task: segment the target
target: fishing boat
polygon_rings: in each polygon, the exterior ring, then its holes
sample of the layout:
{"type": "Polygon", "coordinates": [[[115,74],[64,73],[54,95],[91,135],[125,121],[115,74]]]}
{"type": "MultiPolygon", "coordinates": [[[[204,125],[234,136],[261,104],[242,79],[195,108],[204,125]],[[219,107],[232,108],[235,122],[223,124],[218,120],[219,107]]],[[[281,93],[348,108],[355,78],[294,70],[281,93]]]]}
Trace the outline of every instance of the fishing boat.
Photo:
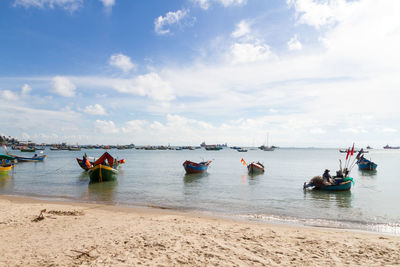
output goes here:
{"type": "MultiPolygon", "coordinates": [[[[91,157],[86,156],[86,152],[82,159],[78,158],[76,158],[77,161],[79,166],[83,169],[87,171],[91,168],[90,167],[94,166],[97,158],[91,157]]],[[[123,159],[119,160],[118,161],[118,165],[126,163],[125,162],[125,160],[123,159]]]]}
{"type": "Polygon", "coordinates": [[[1,159],[0,168],[0,175],[3,174],[8,174],[9,171],[14,167],[15,159],[14,157],[8,155],[2,154],[0,154],[0,161],[1,159]]]}
{"type": "Polygon", "coordinates": [[[247,152],[248,150],[244,148],[238,148],[237,151],[240,152],[247,152]]]}
{"type": "Polygon", "coordinates": [[[183,164],[184,170],[185,168],[186,173],[190,174],[193,173],[203,173],[207,171],[208,167],[212,161],[210,160],[198,163],[193,162],[188,160],[186,160],[183,164]]]}
{"type": "Polygon", "coordinates": [[[39,156],[36,154],[32,157],[23,157],[15,155],[12,155],[8,154],[13,157],[19,162],[41,162],[45,160],[46,156],[46,155],[39,156]]]}
{"type": "Polygon", "coordinates": [[[400,147],[398,146],[391,146],[387,145],[382,148],[387,149],[400,149],[400,147]]]}
{"type": "Polygon", "coordinates": [[[36,148],[34,147],[24,147],[20,149],[20,152],[35,152],[36,150],[36,148]]]}
{"type": "Polygon", "coordinates": [[[77,146],[69,146],[68,149],[70,151],[80,151],[81,149],[81,147],[77,146]]]}
{"type": "Polygon", "coordinates": [[[0,165],[0,175],[4,175],[9,173],[9,171],[15,166],[10,164],[8,166],[4,166],[0,165]]]}
{"type": "Polygon", "coordinates": [[[205,145],[205,149],[210,151],[210,150],[214,151],[218,151],[222,149],[223,148],[222,146],[214,145],[205,145]]]}
{"type": "Polygon", "coordinates": [[[89,172],[90,180],[91,183],[98,182],[111,181],[116,179],[118,175],[118,171],[117,168],[119,164],[118,163],[108,152],[105,152],[101,157],[94,162],[92,167],[89,168],[89,172]]]}
{"type": "Polygon", "coordinates": [[[50,147],[50,150],[54,151],[61,150],[61,148],[59,147],[50,147]]]}
{"type": "Polygon", "coordinates": [[[351,189],[352,183],[354,183],[353,178],[349,177],[342,178],[336,177],[334,177],[335,182],[333,183],[329,183],[325,182],[321,176],[316,176],[311,179],[309,183],[304,182],[303,189],[305,189],[310,188],[314,190],[333,191],[346,191],[351,189]]]}
{"type": "Polygon", "coordinates": [[[362,156],[358,159],[357,164],[360,170],[376,170],[377,166],[377,164],[363,157],[365,156],[361,155],[362,156]]]}
{"type": "Polygon", "coordinates": [[[253,162],[248,165],[247,164],[248,172],[249,174],[253,174],[264,173],[264,165],[259,162],[253,162]]]}

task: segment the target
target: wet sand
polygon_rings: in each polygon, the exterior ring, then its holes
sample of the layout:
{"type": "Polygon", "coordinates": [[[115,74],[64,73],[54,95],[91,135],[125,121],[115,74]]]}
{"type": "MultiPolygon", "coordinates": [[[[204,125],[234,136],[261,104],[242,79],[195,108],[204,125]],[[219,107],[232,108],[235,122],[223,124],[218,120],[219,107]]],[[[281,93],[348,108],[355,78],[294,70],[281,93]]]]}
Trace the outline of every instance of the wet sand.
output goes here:
{"type": "Polygon", "coordinates": [[[0,196],[0,266],[60,266],[83,265],[87,266],[120,265],[174,266],[181,265],[197,266],[201,265],[246,266],[283,266],[287,265],[324,266],[361,265],[365,266],[400,265],[400,237],[371,233],[364,233],[346,230],[278,225],[240,221],[188,213],[183,213],[159,209],[145,209],[81,203],[73,203],[46,201],[8,196],[0,196]],[[38,218],[40,212],[45,209],[42,219],[38,218]]]}

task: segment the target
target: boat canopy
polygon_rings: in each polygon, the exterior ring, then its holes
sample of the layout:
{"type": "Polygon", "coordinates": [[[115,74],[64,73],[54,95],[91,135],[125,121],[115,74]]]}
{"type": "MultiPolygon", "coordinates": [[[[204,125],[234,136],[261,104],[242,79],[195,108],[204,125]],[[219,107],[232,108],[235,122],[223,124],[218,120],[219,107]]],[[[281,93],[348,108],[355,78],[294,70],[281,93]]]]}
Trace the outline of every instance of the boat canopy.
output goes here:
{"type": "Polygon", "coordinates": [[[0,154],[0,160],[4,159],[9,160],[13,160],[16,158],[9,155],[4,154],[0,154]]]}
{"type": "Polygon", "coordinates": [[[105,152],[102,156],[93,163],[93,165],[97,165],[106,163],[106,159],[107,161],[109,166],[112,167],[113,167],[114,162],[114,158],[107,152],[105,152]]]}

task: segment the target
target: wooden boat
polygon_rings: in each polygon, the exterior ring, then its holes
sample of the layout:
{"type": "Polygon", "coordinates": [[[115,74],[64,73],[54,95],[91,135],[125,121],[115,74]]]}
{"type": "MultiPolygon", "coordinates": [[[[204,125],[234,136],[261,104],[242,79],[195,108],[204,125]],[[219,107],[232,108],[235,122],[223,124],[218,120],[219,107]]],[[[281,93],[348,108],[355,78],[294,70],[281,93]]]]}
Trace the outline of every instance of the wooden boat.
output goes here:
{"type": "Polygon", "coordinates": [[[15,155],[9,155],[15,158],[18,162],[41,162],[45,160],[46,156],[47,155],[37,156],[36,154],[32,157],[23,157],[15,155]]]}
{"type": "Polygon", "coordinates": [[[10,170],[15,166],[11,164],[7,165],[9,166],[4,166],[0,165],[0,175],[8,174],[10,170]]]}
{"type": "Polygon", "coordinates": [[[78,146],[71,146],[67,148],[69,149],[67,150],[72,151],[81,151],[81,148],[78,146]]]}
{"type": "MultiPolygon", "coordinates": [[[[83,157],[81,160],[80,158],[76,158],[77,161],[79,166],[83,169],[87,171],[91,168],[90,167],[94,166],[96,161],[96,158],[92,157],[83,156],[83,157]],[[89,161],[87,164],[87,160],[89,161]]],[[[125,160],[123,159],[119,160],[118,161],[118,165],[126,163],[125,162],[125,160]]]]}
{"type": "Polygon", "coordinates": [[[59,147],[50,147],[50,150],[54,151],[61,150],[61,148],[59,147]]]}
{"type": "Polygon", "coordinates": [[[208,150],[218,151],[222,149],[222,147],[217,145],[205,145],[205,149],[208,150]]]}
{"type": "Polygon", "coordinates": [[[377,166],[377,164],[371,161],[366,159],[365,159],[362,155],[357,162],[357,164],[360,170],[376,170],[377,166]]]}
{"type": "Polygon", "coordinates": [[[119,165],[117,161],[107,152],[105,152],[102,156],[93,163],[93,166],[89,168],[89,172],[90,180],[91,183],[98,182],[111,181],[116,179],[118,175],[118,170],[116,169],[119,165]]]}
{"type": "Polygon", "coordinates": [[[92,183],[97,182],[112,181],[117,179],[118,174],[118,170],[112,167],[106,165],[100,164],[94,166],[89,169],[90,182],[92,183]]]}
{"type": "Polygon", "coordinates": [[[8,174],[10,170],[14,167],[14,163],[16,159],[13,157],[8,155],[2,154],[0,154],[0,161],[1,159],[0,168],[0,175],[8,174]]]}
{"type": "Polygon", "coordinates": [[[203,162],[197,163],[190,161],[186,160],[183,164],[184,170],[185,168],[186,173],[190,174],[193,173],[203,173],[207,171],[208,167],[212,161],[211,160],[203,162]]]}
{"type": "Polygon", "coordinates": [[[248,172],[249,174],[253,174],[262,173],[264,172],[264,165],[259,162],[253,162],[248,165],[247,164],[248,172]]]}
{"type": "Polygon", "coordinates": [[[351,189],[352,183],[354,183],[353,178],[349,177],[343,178],[334,177],[335,181],[335,183],[333,184],[329,184],[323,181],[323,178],[320,176],[316,176],[311,179],[309,183],[304,182],[303,189],[311,188],[314,190],[335,191],[346,191],[351,189]]]}
{"type": "Polygon", "coordinates": [[[23,152],[35,152],[36,150],[36,148],[34,147],[23,147],[25,148],[21,148],[20,151],[23,152]]]}

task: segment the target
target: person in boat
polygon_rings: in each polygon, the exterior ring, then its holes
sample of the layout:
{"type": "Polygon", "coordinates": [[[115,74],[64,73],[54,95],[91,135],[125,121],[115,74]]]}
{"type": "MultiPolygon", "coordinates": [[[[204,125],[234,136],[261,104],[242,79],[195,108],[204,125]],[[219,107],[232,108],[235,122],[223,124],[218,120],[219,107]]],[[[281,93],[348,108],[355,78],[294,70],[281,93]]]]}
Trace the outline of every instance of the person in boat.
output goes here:
{"type": "Polygon", "coordinates": [[[332,178],[330,174],[329,175],[330,170],[326,169],[323,174],[322,177],[324,182],[330,184],[332,184],[333,180],[332,182],[332,178]]]}
{"type": "Polygon", "coordinates": [[[37,156],[37,154],[34,154],[34,158],[38,157],[37,156]]]}
{"type": "Polygon", "coordinates": [[[340,168],[337,172],[336,170],[336,177],[340,178],[344,178],[343,173],[341,169],[340,168]]]}

